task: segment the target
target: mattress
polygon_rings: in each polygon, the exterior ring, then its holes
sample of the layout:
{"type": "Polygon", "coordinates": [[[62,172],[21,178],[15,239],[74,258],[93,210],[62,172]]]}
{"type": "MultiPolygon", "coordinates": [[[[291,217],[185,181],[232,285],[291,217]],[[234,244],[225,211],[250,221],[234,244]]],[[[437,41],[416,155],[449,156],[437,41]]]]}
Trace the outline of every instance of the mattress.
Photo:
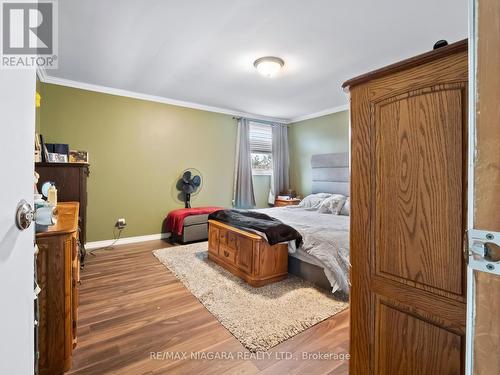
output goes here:
{"type": "Polygon", "coordinates": [[[257,210],[279,220],[284,223],[291,226],[295,229],[302,235],[303,241],[302,245],[297,249],[294,242],[289,243],[289,254],[294,257],[308,263],[316,265],[322,268],[332,287],[332,292],[339,290],[345,293],[349,293],[349,216],[336,215],[316,212],[296,206],[281,207],[257,210]]]}
{"type": "Polygon", "coordinates": [[[301,248],[294,250],[289,249],[289,255],[304,262],[318,266],[322,268],[324,268],[325,267],[323,263],[317,258],[309,254],[304,250],[301,248]]]}

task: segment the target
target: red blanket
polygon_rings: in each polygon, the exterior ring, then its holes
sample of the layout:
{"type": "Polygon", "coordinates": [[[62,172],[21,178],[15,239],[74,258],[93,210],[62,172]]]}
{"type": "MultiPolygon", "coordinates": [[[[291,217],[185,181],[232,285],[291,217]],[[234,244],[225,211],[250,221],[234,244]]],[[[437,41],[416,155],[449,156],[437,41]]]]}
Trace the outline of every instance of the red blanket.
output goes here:
{"type": "Polygon", "coordinates": [[[209,214],[216,211],[223,209],[222,207],[211,206],[213,207],[209,207],[185,208],[179,209],[169,212],[166,221],[166,231],[168,232],[175,233],[180,236],[182,235],[184,219],[189,216],[196,215],[209,214]]]}

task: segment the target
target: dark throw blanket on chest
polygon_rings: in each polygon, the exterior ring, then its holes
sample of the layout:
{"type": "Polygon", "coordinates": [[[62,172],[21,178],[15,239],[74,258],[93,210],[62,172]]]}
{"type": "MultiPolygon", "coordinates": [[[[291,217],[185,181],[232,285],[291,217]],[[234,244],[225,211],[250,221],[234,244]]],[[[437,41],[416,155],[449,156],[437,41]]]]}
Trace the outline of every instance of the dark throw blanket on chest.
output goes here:
{"type": "Polygon", "coordinates": [[[244,230],[247,229],[252,229],[265,234],[270,245],[274,245],[281,242],[286,242],[295,240],[297,248],[302,244],[302,236],[293,228],[283,223],[279,220],[271,217],[265,214],[253,211],[232,209],[233,210],[221,210],[211,213],[208,218],[210,220],[216,220],[244,230]]]}

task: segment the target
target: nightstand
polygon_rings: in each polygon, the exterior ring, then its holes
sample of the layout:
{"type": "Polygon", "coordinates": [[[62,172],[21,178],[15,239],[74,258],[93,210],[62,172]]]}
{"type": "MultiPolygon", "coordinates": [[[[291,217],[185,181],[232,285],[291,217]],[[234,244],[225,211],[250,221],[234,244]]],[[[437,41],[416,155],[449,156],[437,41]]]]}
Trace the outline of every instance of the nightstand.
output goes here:
{"type": "Polygon", "coordinates": [[[275,199],[275,202],[274,207],[281,207],[286,206],[297,205],[299,204],[301,200],[297,198],[294,198],[290,199],[275,199]]]}

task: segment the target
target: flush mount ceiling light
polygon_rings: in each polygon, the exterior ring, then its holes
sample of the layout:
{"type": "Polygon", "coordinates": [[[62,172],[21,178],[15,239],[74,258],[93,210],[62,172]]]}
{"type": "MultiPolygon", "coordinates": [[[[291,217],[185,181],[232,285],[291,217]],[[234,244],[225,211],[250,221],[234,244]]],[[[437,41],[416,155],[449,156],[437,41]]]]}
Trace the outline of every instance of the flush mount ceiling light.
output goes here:
{"type": "Polygon", "coordinates": [[[267,57],[262,57],[258,59],[254,62],[254,66],[260,74],[266,77],[272,77],[276,75],[281,69],[284,65],[283,59],[277,57],[269,56],[265,56],[267,57]]]}

